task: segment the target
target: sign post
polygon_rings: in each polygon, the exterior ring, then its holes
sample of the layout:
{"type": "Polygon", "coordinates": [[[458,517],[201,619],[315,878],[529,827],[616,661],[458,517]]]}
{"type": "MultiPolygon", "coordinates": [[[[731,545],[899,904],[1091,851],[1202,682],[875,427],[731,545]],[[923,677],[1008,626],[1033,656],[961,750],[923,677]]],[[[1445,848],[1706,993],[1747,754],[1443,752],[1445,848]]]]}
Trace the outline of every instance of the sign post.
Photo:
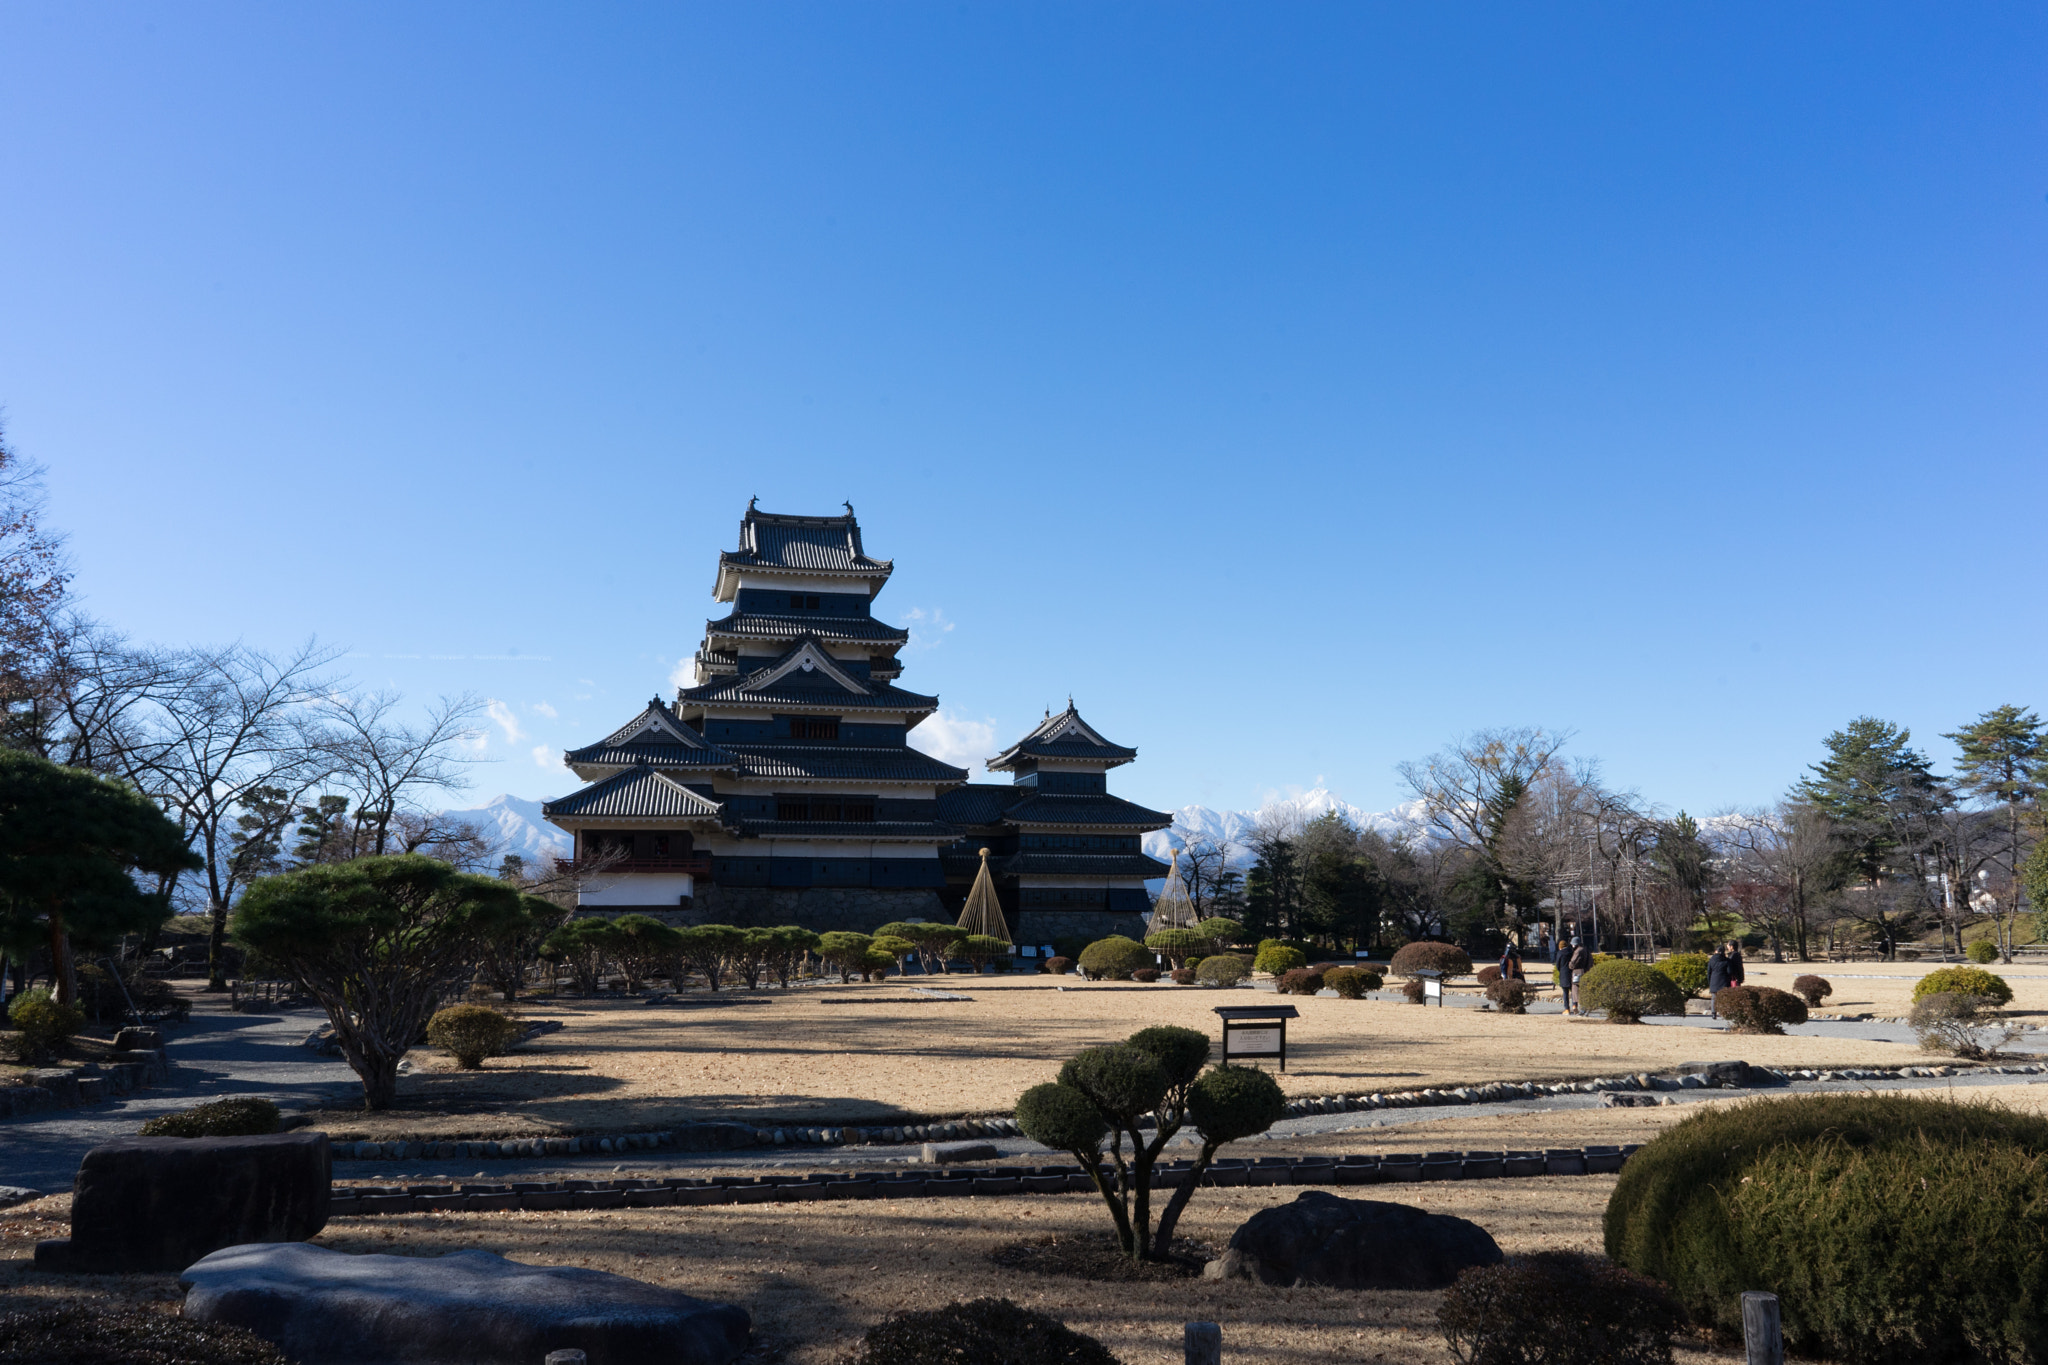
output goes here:
{"type": "Polygon", "coordinates": [[[1433,1001],[1440,1007],[1444,1007],[1444,1001],[1442,973],[1429,969],[1418,969],[1415,974],[1422,982],[1424,1006],[1433,1001]]]}
{"type": "Polygon", "coordinates": [[[1277,1061],[1279,1070],[1284,1072],[1286,1056],[1286,1020],[1299,1017],[1295,1006],[1282,1005],[1261,1007],[1218,1007],[1213,1011],[1222,1018],[1223,1040],[1223,1064],[1228,1065],[1240,1060],[1271,1059],[1277,1061]]]}

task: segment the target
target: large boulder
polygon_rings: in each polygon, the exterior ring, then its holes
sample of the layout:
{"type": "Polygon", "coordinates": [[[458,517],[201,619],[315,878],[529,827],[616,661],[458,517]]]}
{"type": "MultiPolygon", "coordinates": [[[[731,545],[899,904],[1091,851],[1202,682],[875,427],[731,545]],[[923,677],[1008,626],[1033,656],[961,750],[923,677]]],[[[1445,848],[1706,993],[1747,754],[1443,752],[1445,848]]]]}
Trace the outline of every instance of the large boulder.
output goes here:
{"type": "Polygon", "coordinates": [[[589,1268],[528,1266],[476,1249],[431,1258],[350,1254],[306,1244],[265,1244],[218,1251],[184,1271],[185,1319],[243,1327],[270,1341],[302,1365],[535,1365],[555,1350],[581,1349],[591,1365],[723,1365],[747,1350],[751,1321],[745,1310],[589,1268]]]}
{"type": "Polygon", "coordinates": [[[1204,1268],[1210,1278],[1247,1278],[1278,1286],[1322,1286],[1350,1289],[1439,1289],[1449,1286],[1464,1268],[1501,1263],[1503,1255],[1493,1238],[1474,1222],[1390,1202],[1346,1199],[1311,1189],[1290,1204],[1265,1210],[1245,1222],[1233,1235],[1223,1255],[1204,1268]]]}
{"type": "Polygon", "coordinates": [[[217,1138],[130,1138],[101,1145],[86,1153],[74,1182],[70,1238],[43,1242],[36,1248],[36,1265],[49,1270],[102,1273],[179,1271],[221,1248],[257,1242],[296,1242],[316,1235],[326,1224],[330,1206],[331,1156],[325,1132],[302,1131],[277,1135],[217,1138]]]}

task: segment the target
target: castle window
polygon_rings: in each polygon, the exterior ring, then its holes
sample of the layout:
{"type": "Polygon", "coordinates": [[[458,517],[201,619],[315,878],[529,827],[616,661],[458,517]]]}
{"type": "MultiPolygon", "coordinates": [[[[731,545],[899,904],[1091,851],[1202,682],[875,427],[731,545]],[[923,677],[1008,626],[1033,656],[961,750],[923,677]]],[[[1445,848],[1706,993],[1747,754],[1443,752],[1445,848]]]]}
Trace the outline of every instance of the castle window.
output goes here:
{"type": "Polygon", "coordinates": [[[875,806],[872,800],[849,799],[843,802],[841,818],[848,822],[870,823],[875,820],[875,806]]]}
{"type": "Polygon", "coordinates": [[[776,804],[776,820],[781,821],[804,821],[810,819],[810,803],[804,798],[778,798],[776,804]]]}
{"type": "Polygon", "coordinates": [[[826,740],[837,740],[839,736],[839,719],[835,718],[795,718],[790,721],[790,736],[795,739],[826,740]]]}
{"type": "Polygon", "coordinates": [[[797,611],[816,611],[821,609],[821,598],[815,595],[790,594],[790,609],[797,611]]]}

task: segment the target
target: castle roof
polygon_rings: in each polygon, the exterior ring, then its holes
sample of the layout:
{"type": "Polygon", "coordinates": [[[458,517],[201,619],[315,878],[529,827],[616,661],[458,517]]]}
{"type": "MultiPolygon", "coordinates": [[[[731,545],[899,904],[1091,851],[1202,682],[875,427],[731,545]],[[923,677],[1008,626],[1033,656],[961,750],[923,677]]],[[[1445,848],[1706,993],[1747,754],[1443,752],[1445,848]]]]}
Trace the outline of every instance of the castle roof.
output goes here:
{"type": "Polygon", "coordinates": [[[965,781],[965,769],[954,767],[913,748],[854,746],[831,744],[727,744],[725,749],[736,757],[746,775],[766,779],[908,782],[946,785],[965,781]]]}
{"type": "Polygon", "coordinates": [[[1170,814],[1150,810],[1116,797],[1104,794],[1059,794],[1033,791],[1026,799],[1008,808],[1001,817],[1004,822],[1025,826],[1080,826],[1113,827],[1130,832],[1167,828],[1173,822],[1170,814]]]}
{"type": "Polygon", "coordinates": [[[734,551],[721,552],[714,594],[718,600],[733,600],[740,572],[748,569],[804,576],[840,577],[871,582],[871,593],[877,593],[893,571],[893,561],[877,561],[864,553],[858,524],[849,502],[845,516],[801,516],[760,512],[751,502],[740,527],[739,547],[734,551]]]}
{"type": "Polygon", "coordinates": [[[691,768],[708,771],[731,770],[737,765],[734,757],[676,719],[657,696],[636,717],[599,742],[565,753],[565,761],[580,774],[583,767],[615,767],[642,764],[658,768],[691,768]]]}
{"type": "Polygon", "coordinates": [[[543,816],[559,821],[564,818],[581,820],[651,818],[716,821],[722,816],[723,805],[705,798],[665,774],[643,765],[638,765],[555,801],[543,803],[543,816]]]}
{"type": "Polygon", "coordinates": [[[808,635],[823,641],[899,645],[907,643],[910,631],[866,617],[833,617],[808,614],[800,616],[735,611],[724,618],[706,621],[706,641],[741,640],[791,640],[808,635]]]}
{"type": "Polygon", "coordinates": [[[1048,716],[1039,727],[986,764],[989,770],[1015,769],[1022,763],[1042,759],[1077,759],[1097,761],[1105,768],[1128,762],[1136,758],[1137,750],[1110,742],[1083,720],[1070,699],[1067,708],[1057,715],[1048,716]]]}
{"type": "Polygon", "coordinates": [[[695,705],[747,703],[782,707],[833,710],[849,708],[927,713],[938,709],[938,698],[906,691],[885,682],[865,681],[850,673],[826,651],[816,634],[805,633],[772,662],[738,676],[720,677],[696,687],[678,690],[678,701],[695,705]]]}

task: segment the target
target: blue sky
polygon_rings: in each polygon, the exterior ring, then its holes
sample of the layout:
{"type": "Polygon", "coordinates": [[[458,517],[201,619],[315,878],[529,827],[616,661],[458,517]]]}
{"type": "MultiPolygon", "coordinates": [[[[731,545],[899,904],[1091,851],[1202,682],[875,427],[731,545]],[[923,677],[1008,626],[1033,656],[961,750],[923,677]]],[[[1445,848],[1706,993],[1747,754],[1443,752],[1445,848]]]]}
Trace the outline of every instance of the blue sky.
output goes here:
{"type": "Polygon", "coordinates": [[[51,520],[68,529],[88,607],[143,639],[345,644],[359,683],[499,702],[478,794],[555,795],[574,784],[551,756],[623,722],[698,642],[716,561],[751,494],[772,510],[859,509],[870,550],[900,565],[877,610],[917,630],[904,684],[940,694],[955,743],[1009,742],[1070,692],[1101,730],[1143,752],[1117,789],[1155,805],[1241,806],[1318,781],[1366,807],[1399,799],[1394,764],[1480,725],[1560,726],[1620,784],[1693,811],[1772,800],[1854,714],[1900,720],[1925,741],[1999,702],[2045,703],[2039,510],[2048,491],[2048,14],[2027,5],[1424,6],[1020,5],[0,6],[0,400],[13,444],[50,467],[51,520]]]}

